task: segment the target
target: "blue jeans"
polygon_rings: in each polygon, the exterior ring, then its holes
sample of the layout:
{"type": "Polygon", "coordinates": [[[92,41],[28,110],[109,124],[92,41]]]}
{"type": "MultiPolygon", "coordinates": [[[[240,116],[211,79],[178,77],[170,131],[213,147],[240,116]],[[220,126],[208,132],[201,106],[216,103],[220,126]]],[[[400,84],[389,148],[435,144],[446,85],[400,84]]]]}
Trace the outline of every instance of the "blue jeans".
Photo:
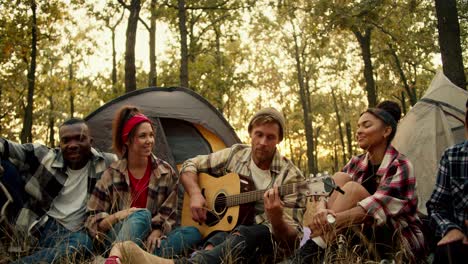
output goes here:
{"type": "Polygon", "coordinates": [[[74,232],[70,231],[64,227],[50,216],[49,219],[44,226],[45,227],[39,229],[39,234],[40,236],[38,245],[39,249],[31,255],[18,260],[13,263],[37,263],[42,262],[49,263],[60,262],[62,258],[72,256],[71,261],[75,263],[78,262],[91,254],[93,245],[91,239],[84,229],[74,232]]]}
{"type": "Polygon", "coordinates": [[[178,227],[171,231],[167,236],[167,238],[162,240],[160,248],[155,248],[153,254],[159,256],[167,258],[172,258],[177,256],[188,255],[189,252],[196,247],[201,240],[201,235],[197,228],[190,226],[184,227],[178,227]]]}
{"type": "Polygon", "coordinates": [[[184,258],[175,260],[176,264],[194,263],[201,264],[215,264],[234,261],[236,263],[271,263],[274,254],[272,241],[274,240],[267,226],[259,224],[249,225],[250,226],[241,225],[235,228],[234,232],[238,231],[239,235],[232,233],[220,232],[215,235],[217,238],[213,249],[209,250],[203,250],[196,253],[192,258],[188,259],[184,258]],[[221,238],[226,238],[222,242],[217,240],[221,238]]]}
{"type": "Polygon", "coordinates": [[[142,209],[133,213],[124,220],[114,225],[112,229],[108,231],[106,241],[106,246],[110,247],[112,243],[117,242],[121,242],[130,240],[136,243],[140,246],[142,246],[146,238],[151,230],[151,215],[150,211],[146,209],[142,209]]]}

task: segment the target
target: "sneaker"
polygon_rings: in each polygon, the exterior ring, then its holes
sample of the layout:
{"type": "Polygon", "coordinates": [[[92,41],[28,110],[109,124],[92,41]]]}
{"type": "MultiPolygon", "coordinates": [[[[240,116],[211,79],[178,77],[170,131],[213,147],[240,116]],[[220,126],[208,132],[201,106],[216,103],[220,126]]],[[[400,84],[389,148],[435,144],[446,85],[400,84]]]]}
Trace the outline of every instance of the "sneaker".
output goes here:
{"type": "Polygon", "coordinates": [[[298,264],[313,263],[322,263],[324,258],[325,253],[325,249],[324,249],[319,246],[311,239],[309,239],[294,255],[292,258],[292,263],[298,264]]]}
{"type": "Polygon", "coordinates": [[[103,264],[121,264],[120,259],[116,256],[109,256],[105,261],[105,263],[103,264]]]}

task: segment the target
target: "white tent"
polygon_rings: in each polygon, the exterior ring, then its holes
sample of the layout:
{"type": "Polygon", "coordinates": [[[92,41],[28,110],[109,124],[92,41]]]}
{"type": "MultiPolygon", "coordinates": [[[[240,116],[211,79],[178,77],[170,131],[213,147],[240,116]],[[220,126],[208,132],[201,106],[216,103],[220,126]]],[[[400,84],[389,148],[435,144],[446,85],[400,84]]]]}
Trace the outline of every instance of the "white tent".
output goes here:
{"type": "Polygon", "coordinates": [[[398,128],[396,136],[392,143],[399,151],[407,156],[413,164],[417,183],[417,193],[419,197],[418,210],[427,215],[425,204],[429,198],[434,188],[439,160],[444,150],[448,147],[464,140],[464,120],[465,106],[468,96],[468,92],[456,86],[439,70],[429,88],[424,95],[405,116],[400,122],[398,128]]]}

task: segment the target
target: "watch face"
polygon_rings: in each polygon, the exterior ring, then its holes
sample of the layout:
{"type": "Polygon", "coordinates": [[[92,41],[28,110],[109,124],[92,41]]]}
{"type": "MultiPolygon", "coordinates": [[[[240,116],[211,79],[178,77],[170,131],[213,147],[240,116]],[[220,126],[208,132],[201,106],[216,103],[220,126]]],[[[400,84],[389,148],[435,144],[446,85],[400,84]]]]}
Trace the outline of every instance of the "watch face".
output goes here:
{"type": "Polygon", "coordinates": [[[333,224],[334,224],[336,220],[334,216],[330,214],[329,215],[328,213],[327,218],[328,223],[333,224]]]}

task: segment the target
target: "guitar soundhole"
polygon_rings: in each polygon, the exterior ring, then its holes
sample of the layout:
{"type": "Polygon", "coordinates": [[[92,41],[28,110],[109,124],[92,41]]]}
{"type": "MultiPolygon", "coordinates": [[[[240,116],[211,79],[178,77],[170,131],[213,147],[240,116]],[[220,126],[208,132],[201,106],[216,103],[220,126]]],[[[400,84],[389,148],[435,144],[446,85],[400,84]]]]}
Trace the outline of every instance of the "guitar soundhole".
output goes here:
{"type": "Polygon", "coordinates": [[[224,193],[220,193],[216,198],[215,202],[214,209],[217,214],[221,214],[225,211],[226,207],[226,195],[224,193]]]}
{"type": "Polygon", "coordinates": [[[223,218],[225,213],[226,213],[226,196],[223,192],[216,197],[213,208],[213,211],[207,211],[207,218],[205,222],[206,226],[213,226],[217,224],[223,218]]]}

